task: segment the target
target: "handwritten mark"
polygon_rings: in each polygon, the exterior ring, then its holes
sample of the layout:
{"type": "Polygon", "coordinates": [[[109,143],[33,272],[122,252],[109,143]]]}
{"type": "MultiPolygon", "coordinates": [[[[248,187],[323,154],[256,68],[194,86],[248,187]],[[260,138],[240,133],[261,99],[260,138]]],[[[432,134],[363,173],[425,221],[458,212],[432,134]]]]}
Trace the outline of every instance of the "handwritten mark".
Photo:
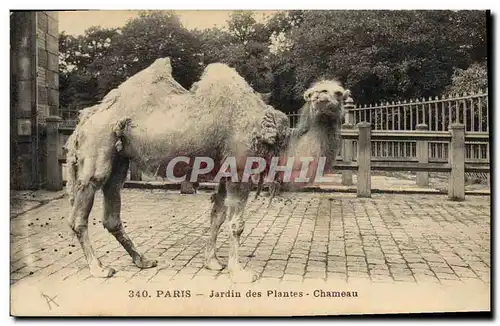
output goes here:
{"type": "Polygon", "coordinates": [[[42,295],[45,299],[50,311],[52,308],[51,304],[52,302],[55,306],[59,307],[55,300],[57,297],[57,295],[53,297],[51,297],[42,292],[42,295]]]}

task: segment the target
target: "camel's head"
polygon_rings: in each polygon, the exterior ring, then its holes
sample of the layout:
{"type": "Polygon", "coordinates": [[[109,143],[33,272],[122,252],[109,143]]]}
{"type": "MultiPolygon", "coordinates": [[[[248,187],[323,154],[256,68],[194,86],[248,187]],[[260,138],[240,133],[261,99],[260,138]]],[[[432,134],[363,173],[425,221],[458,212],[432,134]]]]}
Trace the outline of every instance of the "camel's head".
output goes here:
{"type": "Polygon", "coordinates": [[[350,90],[343,88],[339,81],[333,80],[323,80],[313,84],[304,94],[304,98],[308,105],[310,105],[311,113],[317,117],[326,116],[334,118],[340,118],[343,112],[343,108],[345,101],[351,94],[350,90]]]}

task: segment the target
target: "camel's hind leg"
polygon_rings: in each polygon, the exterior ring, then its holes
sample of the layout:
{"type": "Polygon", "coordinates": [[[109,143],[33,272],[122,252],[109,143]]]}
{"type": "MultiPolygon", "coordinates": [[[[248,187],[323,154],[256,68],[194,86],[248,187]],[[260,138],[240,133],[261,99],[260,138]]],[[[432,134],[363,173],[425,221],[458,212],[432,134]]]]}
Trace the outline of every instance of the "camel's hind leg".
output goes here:
{"type": "Polygon", "coordinates": [[[92,276],[97,277],[110,277],[116,272],[113,269],[104,267],[96,256],[91,244],[88,232],[88,223],[89,215],[93,206],[96,189],[99,189],[103,182],[108,176],[111,169],[111,163],[107,164],[106,160],[97,160],[97,162],[87,162],[88,166],[93,163],[99,166],[97,170],[87,169],[83,169],[83,181],[77,181],[77,183],[71,191],[73,199],[71,205],[69,224],[71,228],[76,235],[80,243],[83,250],[92,276]],[[91,173],[93,177],[88,177],[91,173]]]}
{"type": "Polygon", "coordinates": [[[119,242],[129,254],[132,258],[135,265],[140,268],[149,268],[157,266],[157,261],[148,259],[142,254],[137,249],[130,238],[125,231],[120,217],[121,205],[121,189],[126,178],[129,166],[129,159],[118,156],[114,158],[111,176],[107,181],[103,187],[104,203],[104,208],[103,225],[119,242]]]}
{"type": "Polygon", "coordinates": [[[207,244],[205,254],[205,267],[211,270],[222,270],[224,267],[220,262],[216,255],[216,242],[217,238],[220,228],[224,221],[226,216],[226,209],[224,203],[227,193],[226,188],[226,184],[222,181],[219,185],[216,193],[212,195],[213,206],[211,213],[211,220],[208,243],[207,244]]]}

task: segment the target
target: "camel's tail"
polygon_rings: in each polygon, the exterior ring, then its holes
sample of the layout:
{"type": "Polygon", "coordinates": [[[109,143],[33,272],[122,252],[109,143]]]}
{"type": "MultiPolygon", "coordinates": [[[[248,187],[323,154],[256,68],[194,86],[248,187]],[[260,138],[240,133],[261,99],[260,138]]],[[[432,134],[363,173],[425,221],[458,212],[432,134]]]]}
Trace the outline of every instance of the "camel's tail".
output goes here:
{"type": "Polygon", "coordinates": [[[73,133],[69,137],[64,147],[66,150],[67,180],[66,186],[66,190],[69,196],[71,206],[73,206],[74,200],[75,189],[78,177],[78,169],[79,161],[78,148],[79,144],[78,143],[79,133],[82,131],[83,125],[87,119],[99,110],[99,104],[79,111],[78,122],[73,133]]]}
{"type": "Polygon", "coordinates": [[[67,177],[66,190],[69,196],[70,204],[72,207],[74,203],[74,198],[76,182],[78,175],[78,157],[77,153],[78,145],[76,131],[77,133],[77,129],[75,129],[74,133],[70,135],[65,146],[67,153],[66,157],[67,173],[67,177]]]}

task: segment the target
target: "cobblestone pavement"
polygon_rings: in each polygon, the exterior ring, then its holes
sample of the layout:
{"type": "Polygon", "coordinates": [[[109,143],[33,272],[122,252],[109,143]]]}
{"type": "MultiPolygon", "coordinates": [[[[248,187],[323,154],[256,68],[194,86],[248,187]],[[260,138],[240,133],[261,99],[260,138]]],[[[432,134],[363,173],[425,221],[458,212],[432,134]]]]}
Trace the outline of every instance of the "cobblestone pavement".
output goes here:
{"type": "MultiPolygon", "coordinates": [[[[355,279],[370,279],[377,282],[432,282],[441,283],[458,282],[474,279],[490,284],[490,198],[481,196],[468,196],[464,203],[450,202],[442,195],[399,195],[377,194],[371,199],[357,199],[354,194],[340,193],[286,193],[284,198],[276,198],[268,209],[268,198],[262,197],[254,200],[252,194],[246,212],[246,226],[242,238],[240,257],[247,267],[260,273],[261,278],[280,279],[286,281],[301,281],[308,278],[337,279],[348,281],[355,279]]],[[[223,278],[228,278],[227,271],[213,272],[202,267],[204,249],[209,223],[210,193],[204,192],[193,195],[180,195],[175,191],[125,189],[122,198],[122,215],[126,230],[139,248],[159,261],[159,267],[141,271],[134,266],[126,252],[102,226],[102,196],[98,194],[90,219],[90,231],[92,242],[103,263],[119,270],[115,276],[102,282],[124,281],[128,282],[223,278]]],[[[50,278],[85,282],[91,278],[80,247],[67,226],[68,198],[54,200],[11,219],[11,284],[24,281],[50,278]]],[[[218,243],[218,256],[227,261],[228,249],[227,232],[224,224],[218,243]]]]}

